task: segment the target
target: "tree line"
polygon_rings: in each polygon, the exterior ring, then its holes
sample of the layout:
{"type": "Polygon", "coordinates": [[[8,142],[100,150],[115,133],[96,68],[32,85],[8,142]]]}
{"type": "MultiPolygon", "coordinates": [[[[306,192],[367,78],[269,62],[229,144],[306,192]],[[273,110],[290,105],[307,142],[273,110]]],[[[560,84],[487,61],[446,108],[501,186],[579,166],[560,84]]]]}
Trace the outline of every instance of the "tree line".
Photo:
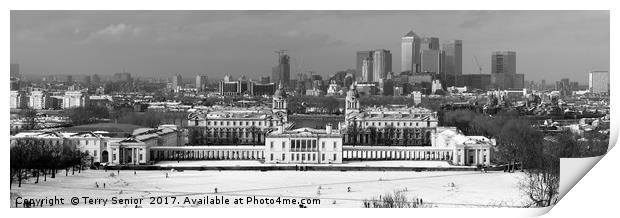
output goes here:
{"type": "Polygon", "coordinates": [[[65,169],[65,176],[68,176],[69,168],[72,168],[72,176],[76,170],[80,173],[82,169],[88,162],[88,154],[77,149],[75,143],[68,140],[55,142],[39,139],[24,139],[13,141],[10,150],[10,182],[12,186],[14,180],[18,181],[18,187],[21,187],[22,181],[31,177],[36,177],[35,184],[39,182],[39,177],[42,175],[45,182],[48,176],[55,178],[59,169],[65,169]]]}
{"type": "Polygon", "coordinates": [[[519,169],[524,173],[524,177],[520,180],[520,188],[530,200],[527,206],[540,207],[548,207],[558,202],[559,184],[560,158],[568,158],[587,157],[601,155],[607,151],[608,141],[608,136],[597,134],[590,134],[583,138],[570,132],[565,132],[558,135],[546,135],[534,128],[529,121],[521,118],[515,112],[500,113],[495,116],[488,116],[465,110],[457,110],[444,113],[443,122],[445,126],[455,126],[466,135],[481,135],[498,140],[493,162],[507,165],[506,172],[513,172],[519,169]]]}

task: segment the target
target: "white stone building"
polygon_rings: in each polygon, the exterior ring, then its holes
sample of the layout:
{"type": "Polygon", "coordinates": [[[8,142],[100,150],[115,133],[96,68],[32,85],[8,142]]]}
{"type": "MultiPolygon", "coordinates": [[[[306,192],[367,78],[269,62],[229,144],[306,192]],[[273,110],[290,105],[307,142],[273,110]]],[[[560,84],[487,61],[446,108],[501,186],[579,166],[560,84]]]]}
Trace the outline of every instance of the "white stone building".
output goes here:
{"type": "Polygon", "coordinates": [[[89,98],[88,97],[86,93],[82,91],[66,91],[64,96],[63,99],[63,107],[61,108],[66,109],[76,107],[85,107],[88,103],[89,98]]]}
{"type": "Polygon", "coordinates": [[[276,131],[267,134],[265,142],[265,163],[291,163],[306,164],[310,163],[319,164],[323,163],[327,164],[336,163],[342,163],[342,135],[338,129],[333,130],[330,124],[324,129],[302,128],[290,130],[286,130],[282,126],[276,131]]]}

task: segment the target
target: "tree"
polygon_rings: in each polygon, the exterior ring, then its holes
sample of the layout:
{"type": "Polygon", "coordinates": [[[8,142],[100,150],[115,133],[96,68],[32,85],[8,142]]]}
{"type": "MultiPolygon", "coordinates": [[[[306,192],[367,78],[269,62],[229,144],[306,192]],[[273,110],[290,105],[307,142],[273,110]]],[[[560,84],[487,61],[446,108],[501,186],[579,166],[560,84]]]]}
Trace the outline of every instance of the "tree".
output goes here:
{"type": "Polygon", "coordinates": [[[36,118],[37,118],[37,114],[36,110],[29,107],[22,109],[19,114],[19,117],[23,119],[24,124],[23,129],[26,130],[31,130],[36,128],[37,127],[37,123],[36,118]]]}

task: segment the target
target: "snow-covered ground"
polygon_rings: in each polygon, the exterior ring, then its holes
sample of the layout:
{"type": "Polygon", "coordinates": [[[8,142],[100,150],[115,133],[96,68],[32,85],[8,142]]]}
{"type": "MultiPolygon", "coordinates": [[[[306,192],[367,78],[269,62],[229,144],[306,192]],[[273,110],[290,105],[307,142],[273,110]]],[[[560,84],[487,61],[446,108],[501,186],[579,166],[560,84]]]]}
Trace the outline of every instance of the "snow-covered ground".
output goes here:
{"type": "Polygon", "coordinates": [[[408,198],[422,197],[427,204],[442,207],[521,206],[524,198],[518,188],[519,173],[491,172],[487,173],[473,172],[423,172],[331,171],[188,171],[181,172],[161,171],[136,171],[120,171],[120,175],[109,176],[117,171],[90,170],[65,177],[62,171],[53,179],[35,184],[31,181],[27,182],[19,189],[15,183],[11,188],[11,206],[14,207],[16,197],[29,198],[46,198],[61,197],[65,198],[65,204],[54,207],[103,207],[99,205],[85,205],[82,200],[75,206],[68,202],[73,197],[87,197],[108,199],[107,207],[135,207],[135,205],[109,205],[113,197],[124,198],[143,199],[141,207],[193,207],[197,205],[183,203],[186,197],[190,199],[202,199],[222,196],[232,202],[227,205],[218,205],[204,204],[197,207],[298,207],[298,205],[266,204],[248,204],[234,205],[234,198],[243,198],[243,203],[249,197],[277,199],[322,199],[319,205],[306,205],[310,207],[362,207],[362,200],[397,190],[404,190],[408,198]],[[151,197],[162,197],[162,204],[168,195],[169,205],[150,205],[151,197]],[[172,197],[176,197],[179,204],[171,204],[172,197]],[[219,194],[213,194],[216,187],[219,194]],[[100,187],[96,189],[95,181],[100,187]],[[101,187],[106,182],[106,188],[101,187]],[[346,191],[349,186],[351,191],[346,191]]]}
{"type": "MultiPolygon", "coordinates": [[[[355,166],[392,167],[455,167],[472,168],[469,166],[451,166],[447,161],[347,161],[341,164],[331,164],[334,166],[355,166]]],[[[248,160],[244,160],[236,161],[232,160],[210,161],[206,161],[162,161],[155,163],[157,165],[165,167],[186,166],[184,167],[193,166],[197,167],[204,166],[294,166],[297,164],[265,164],[258,161],[248,160]]],[[[327,166],[327,164],[302,164],[305,166],[327,166]]]]}

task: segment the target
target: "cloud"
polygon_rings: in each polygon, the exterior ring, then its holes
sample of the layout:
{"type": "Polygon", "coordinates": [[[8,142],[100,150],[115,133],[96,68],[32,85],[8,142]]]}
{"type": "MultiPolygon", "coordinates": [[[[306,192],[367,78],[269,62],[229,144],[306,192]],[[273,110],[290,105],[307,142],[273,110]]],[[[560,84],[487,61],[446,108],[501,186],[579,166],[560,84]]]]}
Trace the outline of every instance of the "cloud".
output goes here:
{"type": "Polygon", "coordinates": [[[113,24],[109,25],[104,28],[95,31],[88,35],[85,41],[90,42],[98,40],[109,41],[113,41],[115,42],[126,39],[136,38],[141,36],[143,32],[141,28],[126,24],[122,23],[117,24],[113,24]]]}

